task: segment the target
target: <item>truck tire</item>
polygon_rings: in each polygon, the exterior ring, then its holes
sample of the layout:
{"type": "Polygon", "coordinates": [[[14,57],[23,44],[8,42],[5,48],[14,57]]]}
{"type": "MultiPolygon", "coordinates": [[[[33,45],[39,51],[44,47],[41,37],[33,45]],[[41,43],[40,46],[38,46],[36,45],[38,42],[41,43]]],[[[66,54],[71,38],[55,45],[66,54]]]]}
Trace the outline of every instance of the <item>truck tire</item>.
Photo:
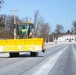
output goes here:
{"type": "Polygon", "coordinates": [[[15,53],[12,52],[8,54],[11,56],[9,57],[18,57],[19,56],[19,52],[13,52],[15,53]]]}
{"type": "Polygon", "coordinates": [[[31,57],[36,57],[40,54],[38,52],[30,52],[31,57]]]}

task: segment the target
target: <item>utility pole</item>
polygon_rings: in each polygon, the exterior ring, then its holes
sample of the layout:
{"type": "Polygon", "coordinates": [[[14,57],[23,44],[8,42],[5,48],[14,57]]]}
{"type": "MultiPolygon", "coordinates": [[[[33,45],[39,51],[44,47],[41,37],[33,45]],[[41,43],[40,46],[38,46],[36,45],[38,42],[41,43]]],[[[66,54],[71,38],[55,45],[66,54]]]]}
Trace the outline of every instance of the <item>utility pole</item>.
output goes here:
{"type": "MultiPolygon", "coordinates": [[[[20,10],[9,10],[14,13],[14,25],[16,25],[16,17],[15,13],[19,11],[20,10]]],[[[16,39],[16,27],[14,27],[14,39],[16,39]]]]}
{"type": "Polygon", "coordinates": [[[48,43],[49,41],[49,34],[48,36],[48,43]]]}
{"type": "Polygon", "coordinates": [[[70,35],[70,28],[69,17],[68,19],[68,29],[70,35]]]}

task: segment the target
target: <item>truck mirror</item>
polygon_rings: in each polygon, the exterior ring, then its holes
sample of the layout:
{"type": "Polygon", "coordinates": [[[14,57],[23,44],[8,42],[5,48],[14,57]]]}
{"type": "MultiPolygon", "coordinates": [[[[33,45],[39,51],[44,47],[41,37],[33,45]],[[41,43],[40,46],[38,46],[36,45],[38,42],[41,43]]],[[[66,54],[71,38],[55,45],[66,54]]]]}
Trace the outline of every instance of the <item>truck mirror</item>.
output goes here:
{"type": "Polygon", "coordinates": [[[34,24],[30,23],[32,24],[30,24],[32,28],[34,28],[34,24]]]}

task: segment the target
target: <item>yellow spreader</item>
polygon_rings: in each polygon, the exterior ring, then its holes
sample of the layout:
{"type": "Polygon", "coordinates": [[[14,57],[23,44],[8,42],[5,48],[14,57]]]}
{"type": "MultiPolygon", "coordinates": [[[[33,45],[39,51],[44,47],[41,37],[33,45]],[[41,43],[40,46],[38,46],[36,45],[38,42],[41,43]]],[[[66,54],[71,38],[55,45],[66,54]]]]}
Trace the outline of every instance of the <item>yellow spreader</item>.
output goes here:
{"type": "Polygon", "coordinates": [[[32,38],[30,39],[12,39],[4,40],[0,40],[0,52],[6,52],[13,53],[17,53],[26,51],[31,52],[33,53],[34,51],[34,53],[39,51],[43,51],[44,49],[43,45],[44,47],[44,42],[43,38],[32,38]]]}

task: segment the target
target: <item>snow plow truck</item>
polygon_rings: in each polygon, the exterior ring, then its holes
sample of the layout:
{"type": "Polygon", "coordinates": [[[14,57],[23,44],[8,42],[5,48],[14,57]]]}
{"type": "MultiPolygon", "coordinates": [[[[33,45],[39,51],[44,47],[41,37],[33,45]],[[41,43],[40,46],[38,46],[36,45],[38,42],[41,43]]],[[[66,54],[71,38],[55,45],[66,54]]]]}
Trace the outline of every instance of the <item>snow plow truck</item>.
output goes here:
{"type": "Polygon", "coordinates": [[[39,52],[40,51],[45,52],[44,45],[44,39],[42,38],[34,38],[32,32],[32,30],[34,27],[33,23],[18,23],[15,25],[15,29],[16,33],[14,33],[16,37],[17,38],[12,39],[8,39],[0,40],[0,53],[9,53],[10,57],[14,57],[19,56],[19,52],[30,52],[30,55],[35,57],[38,56],[39,52]]]}

